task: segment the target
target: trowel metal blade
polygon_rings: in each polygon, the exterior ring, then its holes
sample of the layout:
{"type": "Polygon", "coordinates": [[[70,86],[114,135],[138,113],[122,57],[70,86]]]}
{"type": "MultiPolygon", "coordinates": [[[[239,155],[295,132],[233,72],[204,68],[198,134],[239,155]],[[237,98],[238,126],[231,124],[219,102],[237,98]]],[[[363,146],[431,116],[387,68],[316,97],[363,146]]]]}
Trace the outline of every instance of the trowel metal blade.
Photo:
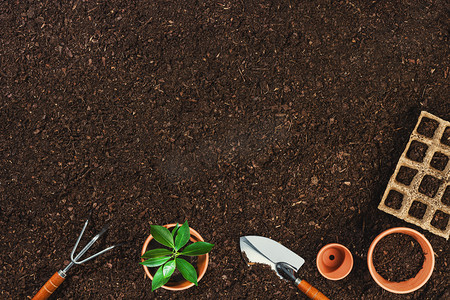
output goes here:
{"type": "Polygon", "coordinates": [[[248,264],[255,263],[260,263],[269,265],[280,277],[284,279],[276,270],[276,264],[282,262],[289,264],[297,272],[302,265],[304,264],[305,260],[295,253],[279,243],[271,239],[260,236],[244,236],[240,238],[240,248],[247,261],[248,264]]]}

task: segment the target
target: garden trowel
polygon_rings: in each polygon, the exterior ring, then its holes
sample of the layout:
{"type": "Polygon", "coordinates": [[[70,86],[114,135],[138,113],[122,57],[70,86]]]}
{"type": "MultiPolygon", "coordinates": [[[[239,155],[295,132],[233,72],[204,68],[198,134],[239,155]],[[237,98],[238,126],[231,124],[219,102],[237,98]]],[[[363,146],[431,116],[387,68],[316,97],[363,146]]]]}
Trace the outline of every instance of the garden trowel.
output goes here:
{"type": "Polygon", "coordinates": [[[276,273],[280,278],[290,281],[311,299],[318,300],[330,300],[306,281],[296,277],[295,274],[304,263],[305,261],[303,258],[277,242],[271,239],[260,236],[244,236],[240,238],[240,248],[246,262],[250,265],[257,263],[269,265],[276,273]]]}

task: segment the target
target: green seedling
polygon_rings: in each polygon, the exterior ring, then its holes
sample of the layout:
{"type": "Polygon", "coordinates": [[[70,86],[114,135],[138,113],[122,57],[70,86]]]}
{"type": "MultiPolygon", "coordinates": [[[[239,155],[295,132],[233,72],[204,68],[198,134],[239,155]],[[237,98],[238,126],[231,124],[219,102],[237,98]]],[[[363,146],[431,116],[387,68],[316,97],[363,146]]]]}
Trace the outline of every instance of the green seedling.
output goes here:
{"type": "Polygon", "coordinates": [[[206,242],[196,242],[186,246],[190,238],[190,230],[187,220],[181,227],[177,224],[171,232],[166,227],[155,225],[151,225],[151,233],[154,239],[159,243],[169,248],[158,248],[147,251],[141,258],[147,259],[139,264],[149,267],[159,267],[153,277],[152,286],[153,291],[166,284],[177,268],[185,279],[197,285],[197,281],[198,277],[196,269],[187,261],[179,256],[199,256],[210,252],[214,245],[206,242]]]}

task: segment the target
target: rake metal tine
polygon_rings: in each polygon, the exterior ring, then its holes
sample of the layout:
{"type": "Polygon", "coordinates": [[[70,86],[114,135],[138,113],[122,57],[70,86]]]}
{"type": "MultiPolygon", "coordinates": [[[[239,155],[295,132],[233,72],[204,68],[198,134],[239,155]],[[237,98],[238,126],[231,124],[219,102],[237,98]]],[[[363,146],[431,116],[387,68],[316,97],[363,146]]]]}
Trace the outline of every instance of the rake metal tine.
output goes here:
{"type": "Polygon", "coordinates": [[[87,258],[82,261],[78,262],[74,262],[77,264],[82,264],[102,254],[110,250],[111,250],[116,247],[120,246],[120,244],[116,244],[118,245],[114,245],[107,248],[87,258]]]}
{"type": "Polygon", "coordinates": [[[82,237],[90,219],[90,216],[85,222],[81,232],[79,235],[77,240],[71,252],[71,261],[75,262],[76,259],[79,258],[79,254],[74,260],[74,255],[80,241],[82,237]]]}
{"type": "MultiPolygon", "coordinates": [[[[76,264],[81,264],[97,256],[99,255],[97,255],[91,256],[84,260],[79,262],[78,259],[80,259],[89,249],[100,237],[102,235],[108,230],[109,226],[107,223],[97,235],[92,238],[90,242],[86,245],[74,259],[72,254],[71,257],[72,261],[76,264]]],[[[110,247],[106,249],[109,250],[113,249],[110,247]]],[[[101,254],[107,251],[101,251],[100,254],[101,254]]]]}

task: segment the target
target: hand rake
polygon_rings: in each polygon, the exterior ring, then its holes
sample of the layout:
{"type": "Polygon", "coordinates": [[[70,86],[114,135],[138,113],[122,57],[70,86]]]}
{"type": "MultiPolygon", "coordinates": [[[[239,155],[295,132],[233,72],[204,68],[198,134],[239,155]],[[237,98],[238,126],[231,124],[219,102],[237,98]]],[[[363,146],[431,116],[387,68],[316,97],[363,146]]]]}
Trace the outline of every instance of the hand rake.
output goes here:
{"type": "Polygon", "coordinates": [[[32,299],[33,300],[42,300],[46,299],[58,288],[61,283],[65,280],[67,273],[72,266],[77,265],[83,264],[88,261],[93,259],[98,256],[120,245],[121,244],[114,245],[107,248],[93,255],[81,260],[81,258],[90,248],[108,229],[109,225],[104,226],[100,232],[92,238],[92,239],[75,257],[75,252],[81,239],[88,224],[90,216],[86,221],[79,236],[71,253],[71,262],[63,269],[56,272],[44,285],[32,299]]]}

